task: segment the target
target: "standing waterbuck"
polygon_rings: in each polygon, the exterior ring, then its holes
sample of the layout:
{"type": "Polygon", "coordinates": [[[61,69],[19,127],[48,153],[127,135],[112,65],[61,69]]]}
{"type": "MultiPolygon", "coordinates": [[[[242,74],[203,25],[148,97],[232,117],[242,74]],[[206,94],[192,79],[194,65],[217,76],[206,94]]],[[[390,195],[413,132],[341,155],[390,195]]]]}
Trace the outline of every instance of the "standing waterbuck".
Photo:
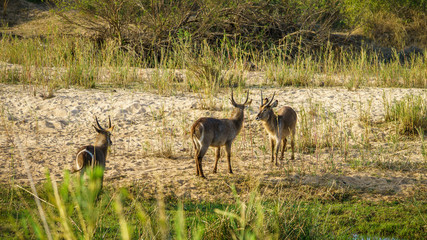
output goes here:
{"type": "Polygon", "coordinates": [[[285,106],[279,109],[276,115],[272,109],[278,105],[278,101],[273,102],[275,92],[269,102],[268,98],[263,99],[262,92],[261,90],[261,105],[259,108],[259,112],[255,120],[262,120],[264,127],[268,134],[270,139],[271,153],[271,160],[277,165],[277,161],[279,149],[282,142],[281,156],[281,160],[283,160],[284,152],[286,147],[287,141],[287,137],[290,136],[291,138],[291,144],[292,152],[291,159],[294,160],[294,145],[295,131],[297,119],[297,115],[295,111],[289,106],[285,106]],[[276,155],[274,159],[274,157],[274,150],[276,155]]]}
{"type": "MultiPolygon", "coordinates": [[[[81,147],[78,151],[76,157],[75,161],[75,165],[72,170],[73,173],[80,171],[80,175],[83,176],[85,172],[86,168],[90,167],[92,170],[96,167],[100,167],[104,171],[106,163],[107,153],[108,155],[108,149],[112,144],[111,138],[111,134],[114,128],[111,124],[111,120],[109,116],[109,125],[107,129],[102,128],[98,121],[97,117],[95,117],[96,122],[97,126],[94,125],[95,130],[98,132],[94,145],[89,145],[81,147]]],[[[103,175],[102,173],[101,182],[101,187],[103,180],[103,175]]]]}
{"type": "Polygon", "coordinates": [[[206,117],[198,119],[191,127],[191,136],[195,151],[196,175],[205,178],[202,168],[202,160],[210,145],[216,148],[216,158],[213,173],[217,173],[217,164],[220,157],[220,148],[225,145],[227,156],[229,173],[232,173],[230,158],[231,156],[231,147],[232,143],[242,128],[244,119],[244,112],[245,106],[251,105],[252,99],[248,103],[249,91],[247,92],[246,101],[242,104],[237,104],[234,99],[233,95],[233,91],[231,91],[231,103],[235,108],[230,119],[224,119],[208,118],[206,117]]]}

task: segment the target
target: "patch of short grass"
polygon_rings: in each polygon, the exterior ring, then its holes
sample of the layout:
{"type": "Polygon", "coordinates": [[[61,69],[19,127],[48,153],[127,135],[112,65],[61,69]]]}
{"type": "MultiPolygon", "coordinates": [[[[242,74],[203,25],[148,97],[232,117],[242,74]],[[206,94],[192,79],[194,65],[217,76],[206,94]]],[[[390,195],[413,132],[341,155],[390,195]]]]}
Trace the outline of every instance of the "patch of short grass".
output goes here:
{"type": "Polygon", "coordinates": [[[427,212],[425,200],[412,200],[405,202],[356,202],[358,203],[351,202],[340,204],[326,204],[325,208],[330,212],[329,218],[325,221],[332,225],[332,231],[339,233],[342,231],[363,236],[369,236],[375,238],[386,238],[390,237],[400,239],[424,239],[427,235],[427,230],[423,225],[423,221],[425,225],[424,217],[427,212]]]}

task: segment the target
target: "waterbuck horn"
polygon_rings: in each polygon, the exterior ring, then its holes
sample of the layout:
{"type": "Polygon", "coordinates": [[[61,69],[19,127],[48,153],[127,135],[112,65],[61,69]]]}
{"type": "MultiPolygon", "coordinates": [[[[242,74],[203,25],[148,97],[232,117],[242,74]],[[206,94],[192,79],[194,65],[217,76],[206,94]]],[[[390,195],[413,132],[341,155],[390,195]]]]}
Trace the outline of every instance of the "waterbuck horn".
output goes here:
{"type": "Polygon", "coordinates": [[[260,103],[261,107],[263,106],[267,106],[268,104],[267,103],[269,102],[268,98],[263,98],[263,95],[261,90],[261,105],[260,103]]]}
{"type": "Polygon", "coordinates": [[[275,92],[274,92],[272,97],[270,101],[269,101],[267,105],[270,105],[273,101],[275,94],[275,92]]]}
{"type": "Polygon", "coordinates": [[[110,130],[112,126],[111,122],[111,119],[109,115],[109,128],[110,130]]]}
{"type": "Polygon", "coordinates": [[[236,106],[237,104],[234,99],[233,94],[233,89],[231,92],[231,99],[230,99],[233,106],[236,106]]]}
{"type": "Polygon", "coordinates": [[[99,124],[99,122],[96,116],[95,117],[95,118],[97,125],[99,129],[100,130],[104,130],[104,128],[100,126],[102,125],[99,124]]]}
{"type": "Polygon", "coordinates": [[[245,105],[248,101],[249,93],[249,89],[247,92],[247,96],[245,102],[242,104],[245,105]]]}
{"type": "Polygon", "coordinates": [[[261,106],[263,106],[263,100],[264,102],[262,91],[261,89],[261,106]]]}

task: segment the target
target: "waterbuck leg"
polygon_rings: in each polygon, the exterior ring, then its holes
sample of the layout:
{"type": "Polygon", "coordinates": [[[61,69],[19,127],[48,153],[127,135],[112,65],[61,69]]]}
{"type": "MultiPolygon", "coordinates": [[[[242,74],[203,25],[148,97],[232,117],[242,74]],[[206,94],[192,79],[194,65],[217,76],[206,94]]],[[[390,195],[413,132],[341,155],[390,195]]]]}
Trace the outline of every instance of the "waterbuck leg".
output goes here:
{"type": "Polygon", "coordinates": [[[217,164],[220,157],[220,147],[217,147],[215,151],[216,155],[215,163],[213,171],[213,173],[217,173],[217,164]]]}
{"type": "Polygon", "coordinates": [[[274,162],[274,155],[275,143],[273,138],[270,138],[271,155],[271,162],[274,162]]]}
{"type": "Polygon", "coordinates": [[[232,173],[231,162],[231,146],[232,142],[227,142],[225,146],[226,148],[227,157],[228,165],[229,173],[231,173],[232,175],[233,171],[232,173]]]}
{"type": "Polygon", "coordinates": [[[282,141],[282,145],[281,156],[280,160],[282,161],[284,157],[284,153],[286,149],[287,140],[285,137],[282,141]]]}
{"type": "Polygon", "coordinates": [[[279,139],[276,140],[276,144],[275,155],[276,153],[275,160],[275,165],[278,166],[278,156],[280,148],[281,140],[279,139]]]}
{"type": "Polygon", "coordinates": [[[196,176],[199,176],[199,172],[198,163],[199,150],[200,146],[196,144],[195,140],[193,139],[192,139],[194,151],[194,156],[196,167],[196,176]]]}
{"type": "Polygon", "coordinates": [[[203,178],[206,178],[203,173],[202,166],[202,158],[199,158],[198,161],[198,170],[200,175],[199,176],[203,178]]]}
{"type": "Polygon", "coordinates": [[[292,134],[291,137],[291,147],[292,151],[291,160],[294,160],[294,134],[292,134]]]}
{"type": "Polygon", "coordinates": [[[199,153],[196,149],[195,157],[196,171],[196,176],[199,176],[200,174],[199,170],[199,166],[198,159],[199,153]]]}
{"type": "Polygon", "coordinates": [[[207,151],[209,146],[207,145],[202,145],[202,146],[197,156],[198,166],[199,176],[202,176],[200,177],[206,178],[203,173],[202,166],[202,160],[207,151]]]}

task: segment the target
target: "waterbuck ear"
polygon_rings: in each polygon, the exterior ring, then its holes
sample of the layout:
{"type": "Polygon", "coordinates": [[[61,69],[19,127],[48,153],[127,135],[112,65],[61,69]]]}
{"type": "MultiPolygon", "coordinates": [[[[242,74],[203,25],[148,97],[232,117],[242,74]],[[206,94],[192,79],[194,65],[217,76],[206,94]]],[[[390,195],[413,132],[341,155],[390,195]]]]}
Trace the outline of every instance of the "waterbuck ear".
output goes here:
{"type": "Polygon", "coordinates": [[[252,99],[251,99],[246,103],[243,105],[248,106],[252,103],[252,99]]]}
{"type": "Polygon", "coordinates": [[[115,126],[114,124],[112,127],[111,125],[111,127],[107,129],[107,131],[112,132],[115,126]]]}
{"type": "Polygon", "coordinates": [[[264,98],[262,101],[261,106],[262,106],[266,105],[269,101],[268,98],[264,98]]]}
{"type": "Polygon", "coordinates": [[[272,108],[279,106],[278,105],[278,100],[276,100],[273,102],[274,103],[269,106],[272,108]]]}

